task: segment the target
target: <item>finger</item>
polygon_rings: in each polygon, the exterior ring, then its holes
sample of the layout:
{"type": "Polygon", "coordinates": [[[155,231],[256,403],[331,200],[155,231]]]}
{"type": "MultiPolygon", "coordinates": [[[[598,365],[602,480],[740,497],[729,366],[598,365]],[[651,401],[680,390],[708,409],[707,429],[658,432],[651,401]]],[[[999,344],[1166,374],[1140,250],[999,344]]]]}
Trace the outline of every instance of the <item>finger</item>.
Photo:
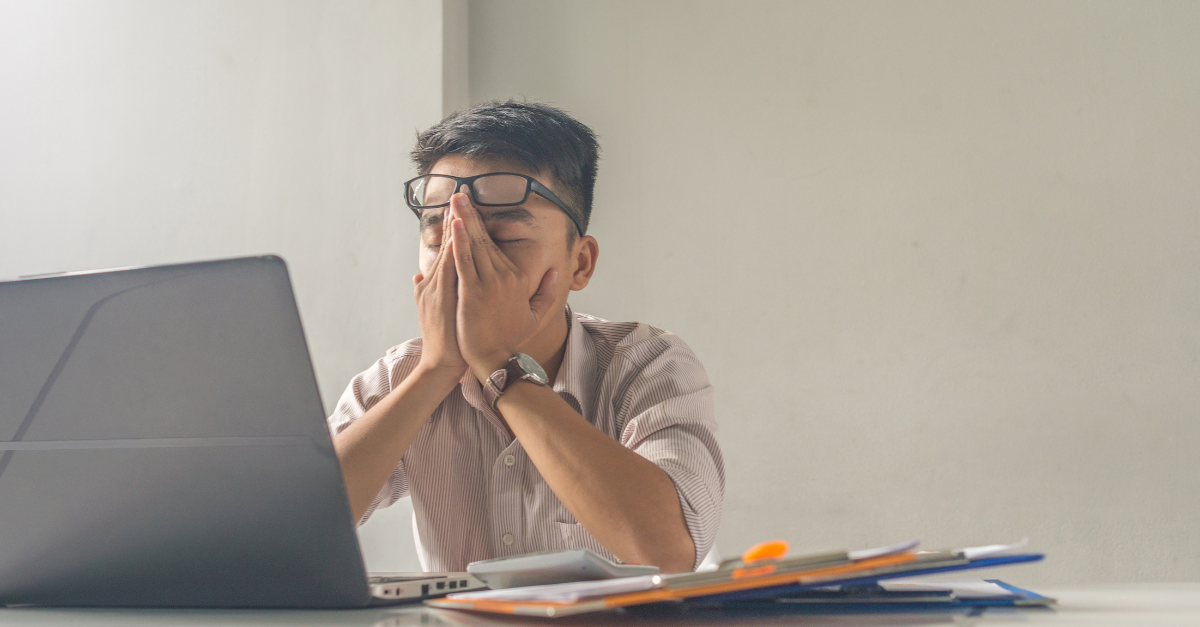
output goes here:
{"type": "Polygon", "coordinates": [[[413,277],[414,287],[414,297],[417,303],[419,309],[423,291],[422,286],[422,282],[424,278],[422,273],[418,273],[413,277]]]}
{"type": "Polygon", "coordinates": [[[454,218],[450,225],[457,270],[461,285],[469,286],[479,283],[479,277],[475,260],[475,251],[467,234],[464,222],[460,219],[454,218]]]}
{"type": "Polygon", "coordinates": [[[493,267],[498,271],[507,271],[513,273],[520,272],[517,267],[493,240],[489,247],[489,251],[493,267]]]}
{"type": "MultiPolygon", "coordinates": [[[[449,303],[448,307],[453,309],[457,295],[457,290],[456,255],[452,249],[443,258],[442,264],[439,268],[438,285],[438,289],[449,303]]],[[[443,248],[455,248],[453,241],[447,241],[443,238],[443,248]]]]}
{"type": "Polygon", "coordinates": [[[421,281],[417,284],[416,291],[420,294],[426,294],[436,290],[443,274],[444,256],[441,249],[445,246],[439,248],[439,252],[434,258],[429,267],[427,272],[421,272],[413,278],[415,282],[419,276],[421,281]]]}
{"type": "Polygon", "coordinates": [[[456,194],[452,199],[453,215],[463,221],[473,262],[478,276],[487,277],[494,271],[491,252],[491,248],[497,248],[483,224],[482,217],[470,202],[467,194],[456,194]]]}
{"type": "Polygon", "coordinates": [[[550,310],[553,306],[555,301],[555,286],[557,282],[557,270],[552,268],[546,272],[541,281],[538,289],[530,301],[530,307],[535,320],[540,321],[550,310]]]}
{"type": "Polygon", "coordinates": [[[436,283],[438,280],[443,257],[440,248],[438,253],[434,258],[430,265],[428,273],[422,272],[417,273],[414,277],[414,282],[418,291],[426,289],[431,285],[436,283]]]}
{"type": "Polygon", "coordinates": [[[440,244],[437,255],[435,255],[435,266],[439,266],[446,254],[448,239],[448,223],[452,220],[450,208],[446,207],[442,212],[442,219],[440,225],[440,244]]]}
{"type": "Polygon", "coordinates": [[[436,282],[439,277],[438,273],[444,265],[445,258],[452,253],[448,252],[449,234],[449,223],[452,219],[450,213],[449,207],[442,210],[442,217],[440,229],[440,242],[438,250],[433,259],[430,272],[425,278],[430,281],[436,282]]]}

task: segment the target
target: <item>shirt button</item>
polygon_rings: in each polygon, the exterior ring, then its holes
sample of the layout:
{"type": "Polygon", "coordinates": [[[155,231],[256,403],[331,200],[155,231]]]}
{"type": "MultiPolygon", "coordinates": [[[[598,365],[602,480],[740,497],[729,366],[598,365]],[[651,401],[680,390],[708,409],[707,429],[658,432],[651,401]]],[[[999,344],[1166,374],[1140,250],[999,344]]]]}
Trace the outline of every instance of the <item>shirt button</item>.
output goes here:
{"type": "Polygon", "coordinates": [[[511,546],[514,541],[514,537],[511,533],[507,533],[501,538],[506,546],[511,546]]]}
{"type": "Polygon", "coordinates": [[[504,464],[509,467],[513,466],[515,462],[515,457],[510,454],[505,456],[504,460],[504,464]]]}

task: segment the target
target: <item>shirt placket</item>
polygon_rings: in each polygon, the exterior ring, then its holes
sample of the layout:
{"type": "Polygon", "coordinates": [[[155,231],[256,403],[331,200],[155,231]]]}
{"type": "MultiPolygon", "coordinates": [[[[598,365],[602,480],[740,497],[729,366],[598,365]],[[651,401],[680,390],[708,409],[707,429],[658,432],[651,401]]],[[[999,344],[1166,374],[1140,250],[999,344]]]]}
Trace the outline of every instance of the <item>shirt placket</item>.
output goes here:
{"type": "Polygon", "coordinates": [[[492,528],[492,543],[495,548],[494,554],[500,556],[517,555],[528,551],[522,547],[529,546],[527,538],[522,537],[525,527],[523,501],[521,486],[523,482],[523,450],[519,442],[513,440],[500,454],[494,462],[491,475],[490,485],[492,528]]]}

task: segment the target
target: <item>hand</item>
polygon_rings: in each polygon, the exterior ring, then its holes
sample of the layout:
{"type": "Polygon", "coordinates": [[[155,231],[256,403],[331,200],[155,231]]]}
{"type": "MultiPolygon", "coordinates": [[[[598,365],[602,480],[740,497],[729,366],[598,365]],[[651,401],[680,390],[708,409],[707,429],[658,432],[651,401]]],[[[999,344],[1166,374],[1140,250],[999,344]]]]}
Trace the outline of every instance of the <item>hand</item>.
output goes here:
{"type": "Polygon", "coordinates": [[[422,338],[422,351],[418,366],[445,374],[456,381],[467,371],[467,364],[461,354],[456,334],[456,320],[458,303],[456,263],[452,242],[448,236],[449,214],[448,208],[443,214],[443,232],[442,243],[428,276],[418,273],[414,276],[415,296],[422,338]]]}
{"type": "Polygon", "coordinates": [[[487,233],[480,216],[465,193],[452,195],[449,230],[454,246],[455,269],[458,277],[457,337],[463,357],[481,382],[506,363],[538,329],[555,301],[553,289],[557,278],[557,270],[551,269],[541,276],[528,275],[509,260],[487,233]]]}

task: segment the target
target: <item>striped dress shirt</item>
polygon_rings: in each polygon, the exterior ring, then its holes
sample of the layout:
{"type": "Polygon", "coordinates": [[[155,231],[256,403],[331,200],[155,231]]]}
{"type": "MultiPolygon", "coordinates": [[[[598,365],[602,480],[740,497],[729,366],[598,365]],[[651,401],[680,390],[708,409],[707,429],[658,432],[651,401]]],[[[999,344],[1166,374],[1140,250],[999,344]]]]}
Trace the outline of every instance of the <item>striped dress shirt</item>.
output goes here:
{"type": "MultiPolygon", "coordinates": [[[[419,558],[425,571],[463,571],[471,561],[541,551],[586,548],[616,560],[568,511],[486,401],[481,385],[469,369],[453,392],[435,410],[358,524],[364,523],[375,510],[411,495],[419,558]]],[[[711,386],[701,362],[678,336],[642,323],[614,323],[568,309],[569,328],[566,349],[553,389],[590,424],[661,468],[675,484],[687,527],[696,548],[695,568],[712,547],[720,520],[724,486],[723,460],[717,441],[711,386]]],[[[353,378],[327,422],[335,435],[366,412],[412,372],[420,359],[421,340],[416,338],[391,349],[370,368],[353,378]]]]}

